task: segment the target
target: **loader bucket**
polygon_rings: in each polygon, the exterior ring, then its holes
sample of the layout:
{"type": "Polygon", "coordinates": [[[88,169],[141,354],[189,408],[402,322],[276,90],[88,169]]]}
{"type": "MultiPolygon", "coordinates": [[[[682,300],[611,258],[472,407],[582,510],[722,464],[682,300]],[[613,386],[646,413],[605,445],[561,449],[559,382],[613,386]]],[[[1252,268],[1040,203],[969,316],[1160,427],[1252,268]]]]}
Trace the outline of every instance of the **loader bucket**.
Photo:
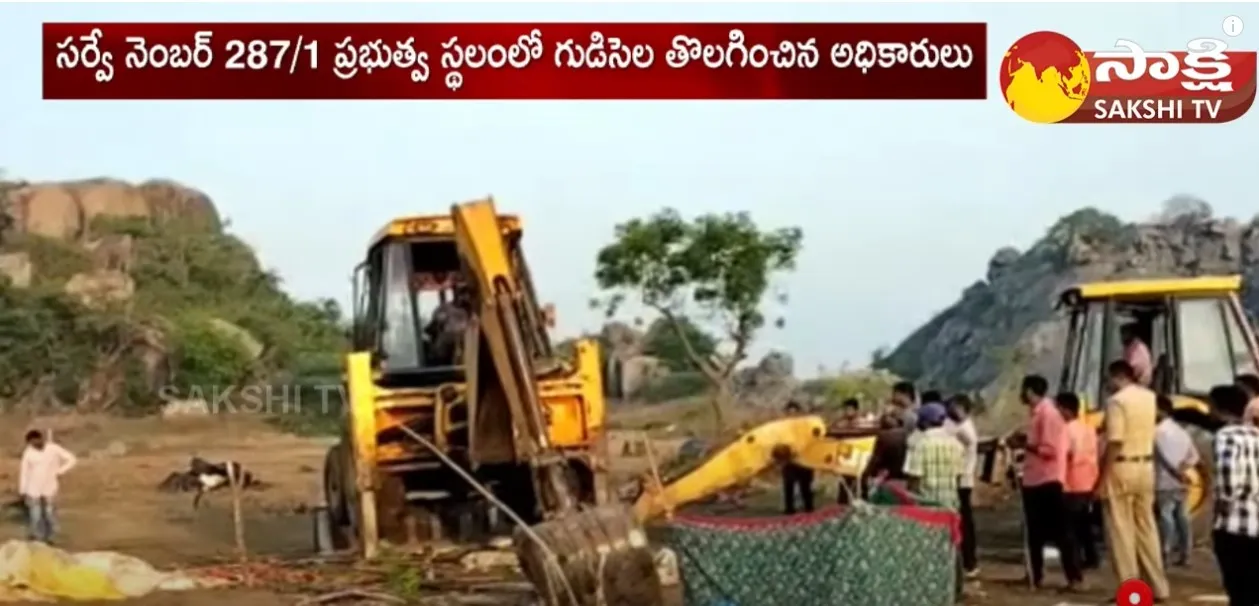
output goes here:
{"type": "Polygon", "coordinates": [[[608,505],[585,510],[538,524],[531,528],[532,534],[518,527],[513,537],[523,572],[536,587],[543,604],[547,606],[656,606],[663,603],[663,592],[651,549],[647,543],[646,533],[627,508],[619,505],[608,505]]]}

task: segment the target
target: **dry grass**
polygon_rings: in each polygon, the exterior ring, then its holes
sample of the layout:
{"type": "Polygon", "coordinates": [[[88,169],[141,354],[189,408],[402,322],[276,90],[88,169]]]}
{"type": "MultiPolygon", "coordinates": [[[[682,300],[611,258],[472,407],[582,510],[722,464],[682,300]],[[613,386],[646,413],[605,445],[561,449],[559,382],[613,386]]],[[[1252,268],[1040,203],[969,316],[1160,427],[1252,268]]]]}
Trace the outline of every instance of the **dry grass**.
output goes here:
{"type": "MultiPolygon", "coordinates": [[[[259,553],[288,553],[310,549],[310,524],[300,512],[319,497],[322,460],[328,442],[279,434],[255,418],[241,416],[167,420],[155,418],[133,419],[81,416],[61,416],[29,419],[7,419],[0,431],[10,455],[0,460],[0,490],[5,502],[16,498],[17,460],[22,447],[21,434],[30,427],[52,430],[55,440],[79,456],[81,464],[64,478],[59,508],[66,545],[71,549],[121,550],[163,565],[217,558],[232,553],[230,499],[226,491],[209,496],[202,510],[193,512],[190,495],[161,493],[155,487],[171,472],[185,469],[193,454],[212,460],[237,460],[268,485],[262,490],[246,492],[243,500],[251,549],[259,553]]],[[[21,535],[20,523],[0,526],[0,538],[13,538],[21,535]]]]}

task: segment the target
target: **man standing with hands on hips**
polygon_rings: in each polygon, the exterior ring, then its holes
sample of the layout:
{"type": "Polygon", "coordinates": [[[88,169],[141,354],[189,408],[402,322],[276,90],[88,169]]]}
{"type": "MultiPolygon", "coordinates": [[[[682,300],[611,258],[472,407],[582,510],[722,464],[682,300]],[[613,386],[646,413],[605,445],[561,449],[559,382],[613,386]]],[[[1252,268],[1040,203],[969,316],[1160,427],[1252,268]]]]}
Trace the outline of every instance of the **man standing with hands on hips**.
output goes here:
{"type": "Polygon", "coordinates": [[[1103,503],[1105,533],[1115,577],[1118,582],[1142,578],[1149,582],[1156,603],[1167,600],[1170,592],[1162,561],[1162,551],[1155,514],[1155,486],[1154,449],[1156,430],[1157,398],[1154,392],[1140,384],[1133,368],[1126,360],[1111,362],[1107,369],[1107,377],[1112,393],[1106,404],[1104,437],[1106,444],[1099,474],[1098,497],[1103,503]]]}
{"type": "Polygon", "coordinates": [[[43,433],[37,430],[29,430],[25,437],[26,447],[21,458],[19,474],[19,491],[24,501],[28,517],[28,540],[50,543],[56,531],[54,500],[59,490],[59,477],[76,465],[77,458],[61,446],[46,439],[43,433]]]}

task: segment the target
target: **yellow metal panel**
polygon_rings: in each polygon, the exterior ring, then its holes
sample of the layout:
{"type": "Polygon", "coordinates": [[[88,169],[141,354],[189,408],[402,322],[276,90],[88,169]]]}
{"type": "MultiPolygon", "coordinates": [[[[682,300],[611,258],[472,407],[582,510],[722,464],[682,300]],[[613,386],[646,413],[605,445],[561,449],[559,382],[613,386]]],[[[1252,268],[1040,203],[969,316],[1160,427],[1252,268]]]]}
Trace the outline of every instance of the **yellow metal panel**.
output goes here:
{"type": "Polygon", "coordinates": [[[549,420],[548,433],[552,443],[559,447],[568,448],[589,446],[597,437],[605,424],[606,404],[603,391],[598,344],[595,340],[583,339],[576,342],[576,363],[572,374],[564,378],[540,381],[538,386],[540,399],[548,409],[549,420]]]}
{"type": "Polygon", "coordinates": [[[377,455],[376,391],[372,379],[370,354],[365,352],[357,352],[347,355],[347,388],[350,406],[350,433],[355,461],[356,485],[361,490],[371,490],[377,455]]]}
{"type": "Polygon", "coordinates": [[[1064,292],[1063,297],[1074,296],[1087,300],[1131,296],[1187,295],[1236,292],[1240,290],[1242,281],[1241,276],[1210,276],[1186,278],[1124,280],[1080,284],[1064,292]]]}
{"type": "Polygon", "coordinates": [[[801,465],[813,469],[850,477],[857,477],[863,472],[873,451],[876,435],[860,437],[840,438],[827,438],[816,441],[803,449],[797,460],[801,465]]]}
{"type": "MultiPolygon", "coordinates": [[[[377,232],[369,242],[369,249],[389,238],[412,237],[453,238],[454,230],[453,219],[448,215],[421,215],[399,218],[391,221],[377,232]]],[[[522,223],[518,217],[513,215],[498,215],[498,225],[504,234],[520,233],[522,229],[522,223]]]]}
{"type": "Polygon", "coordinates": [[[580,339],[576,344],[577,379],[581,381],[583,392],[583,400],[586,406],[586,417],[588,428],[591,432],[601,431],[606,421],[606,404],[604,387],[602,383],[602,365],[598,341],[591,339],[580,339]]]}
{"type": "Polygon", "coordinates": [[[543,401],[546,411],[549,438],[556,447],[566,447],[579,446],[585,444],[587,439],[584,405],[579,397],[568,397],[552,398],[543,396],[543,401]]]}
{"type": "Polygon", "coordinates": [[[355,468],[355,482],[358,492],[357,508],[360,527],[360,540],[365,558],[375,558],[379,548],[379,541],[374,484],[377,459],[377,446],[375,394],[370,353],[356,352],[347,355],[346,368],[347,389],[350,403],[350,436],[355,468]]]}

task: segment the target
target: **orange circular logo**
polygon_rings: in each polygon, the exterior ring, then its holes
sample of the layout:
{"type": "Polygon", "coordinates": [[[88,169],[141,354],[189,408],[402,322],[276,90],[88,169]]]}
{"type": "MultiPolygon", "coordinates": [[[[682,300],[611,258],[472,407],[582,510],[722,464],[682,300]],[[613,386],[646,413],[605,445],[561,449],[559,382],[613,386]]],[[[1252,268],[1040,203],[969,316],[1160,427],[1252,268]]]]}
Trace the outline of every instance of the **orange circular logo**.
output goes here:
{"type": "Polygon", "coordinates": [[[1091,82],[1091,67],[1082,49],[1073,40],[1056,32],[1042,31],[1029,34],[1016,41],[1005,54],[1000,64],[999,81],[1003,95],[1009,107],[1019,116],[1029,121],[1039,123],[1055,123],[1066,119],[1078,110],[1088,95],[1091,82]]]}

